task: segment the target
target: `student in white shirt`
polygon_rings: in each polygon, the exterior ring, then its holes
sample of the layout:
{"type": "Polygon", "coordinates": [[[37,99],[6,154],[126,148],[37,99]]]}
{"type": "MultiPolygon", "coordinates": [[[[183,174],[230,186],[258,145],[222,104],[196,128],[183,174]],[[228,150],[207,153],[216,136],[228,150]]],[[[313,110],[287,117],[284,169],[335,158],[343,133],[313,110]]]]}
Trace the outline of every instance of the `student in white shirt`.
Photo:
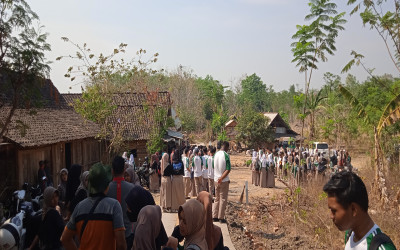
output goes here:
{"type": "Polygon", "coordinates": [[[209,187],[209,192],[213,197],[215,193],[214,188],[214,156],[216,152],[216,148],[211,146],[210,146],[209,150],[208,165],[208,169],[209,187]]]}
{"type": "Polygon", "coordinates": [[[207,149],[205,146],[202,150],[202,160],[203,164],[202,169],[202,191],[207,191],[208,193],[208,160],[207,149]]]}
{"type": "Polygon", "coordinates": [[[192,165],[194,172],[194,177],[196,193],[198,194],[199,193],[202,191],[202,167],[203,163],[202,158],[201,158],[199,149],[195,149],[194,152],[193,167],[192,165]]]}
{"type": "Polygon", "coordinates": [[[229,189],[229,182],[230,184],[229,175],[231,169],[230,156],[225,152],[229,150],[229,143],[225,141],[222,143],[220,141],[218,146],[222,149],[216,153],[214,159],[214,172],[215,194],[215,201],[213,205],[213,220],[218,222],[218,220],[222,223],[226,223],[225,216],[225,212],[226,208],[229,189]]]}
{"type": "Polygon", "coordinates": [[[184,174],[183,178],[184,182],[185,195],[186,199],[190,198],[190,193],[192,188],[191,185],[191,168],[189,162],[189,158],[188,156],[189,150],[190,149],[186,148],[183,155],[182,156],[182,160],[184,167],[184,174]]]}
{"type": "Polygon", "coordinates": [[[336,227],[341,231],[346,231],[345,242],[345,250],[353,250],[372,249],[389,250],[396,249],[390,238],[386,241],[380,241],[379,238],[385,236],[372,219],[368,213],[368,194],[365,185],[359,176],[352,172],[344,171],[337,173],[327,182],[322,190],[328,194],[328,206],[331,211],[331,218],[336,227]],[[375,236],[380,235],[380,237],[375,236]]]}

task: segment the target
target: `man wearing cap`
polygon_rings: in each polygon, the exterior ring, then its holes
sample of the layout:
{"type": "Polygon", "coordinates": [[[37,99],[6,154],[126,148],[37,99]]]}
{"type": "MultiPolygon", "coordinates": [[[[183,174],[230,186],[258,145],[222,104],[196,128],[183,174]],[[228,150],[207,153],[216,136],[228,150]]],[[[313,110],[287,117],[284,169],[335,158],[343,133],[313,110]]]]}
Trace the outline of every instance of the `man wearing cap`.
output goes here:
{"type": "Polygon", "coordinates": [[[77,205],[70,219],[65,228],[61,238],[64,247],[68,250],[73,249],[78,249],[74,241],[76,235],[80,243],[80,249],[109,249],[126,250],[125,230],[122,211],[120,203],[116,200],[105,196],[112,178],[110,166],[104,166],[100,162],[91,167],[88,180],[89,197],[84,200],[77,205]]]}

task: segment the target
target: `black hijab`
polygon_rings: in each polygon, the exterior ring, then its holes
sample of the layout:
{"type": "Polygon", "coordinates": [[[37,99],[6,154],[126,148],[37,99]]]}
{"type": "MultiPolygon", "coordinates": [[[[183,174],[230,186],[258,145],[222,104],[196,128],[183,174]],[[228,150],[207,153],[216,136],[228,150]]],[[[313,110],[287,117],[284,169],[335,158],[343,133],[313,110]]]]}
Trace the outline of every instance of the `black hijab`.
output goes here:
{"type": "MultiPolygon", "coordinates": [[[[146,190],[142,187],[137,185],[134,185],[134,186],[128,194],[125,200],[127,205],[131,211],[132,212],[134,221],[137,221],[137,218],[141,209],[146,206],[149,205],[156,205],[153,197],[150,192],[146,190]]],[[[157,249],[161,249],[161,246],[165,245],[168,241],[168,237],[162,222],[161,223],[161,227],[158,235],[155,241],[157,248],[157,249]]]]}
{"type": "Polygon", "coordinates": [[[80,184],[80,177],[82,170],[83,167],[81,165],[75,164],[71,166],[68,172],[68,177],[66,187],[66,203],[67,203],[73,199],[75,195],[75,193],[80,184]]]}

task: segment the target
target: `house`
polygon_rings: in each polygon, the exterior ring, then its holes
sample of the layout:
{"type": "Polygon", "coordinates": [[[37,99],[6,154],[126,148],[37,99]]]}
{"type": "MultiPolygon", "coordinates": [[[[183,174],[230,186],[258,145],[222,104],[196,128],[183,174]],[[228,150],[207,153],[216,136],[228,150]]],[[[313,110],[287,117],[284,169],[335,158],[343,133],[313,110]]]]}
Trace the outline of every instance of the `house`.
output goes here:
{"type": "MultiPolygon", "coordinates": [[[[111,103],[115,108],[110,117],[108,117],[107,122],[112,127],[114,131],[121,135],[126,145],[125,151],[135,156],[135,163],[137,166],[143,163],[144,159],[148,154],[146,145],[151,135],[152,129],[158,122],[156,116],[158,116],[158,112],[165,112],[165,115],[171,117],[172,115],[171,107],[172,103],[170,93],[165,91],[163,92],[124,93],[113,94],[111,103]],[[161,107],[163,111],[159,111],[161,107]]],[[[175,142],[183,139],[183,135],[179,132],[168,129],[164,141],[167,142],[175,142]]],[[[70,102],[77,98],[81,98],[81,94],[63,94],[64,98],[70,102]]]]}
{"type": "MultiPolygon", "coordinates": [[[[282,118],[279,114],[280,113],[274,113],[267,112],[262,114],[269,119],[269,123],[268,126],[272,128],[275,132],[274,137],[275,137],[275,141],[278,142],[280,138],[287,137],[296,137],[299,135],[294,131],[290,128],[290,127],[282,118]]],[[[227,136],[230,140],[235,140],[237,134],[237,130],[235,129],[237,125],[237,123],[236,118],[233,118],[225,124],[225,129],[227,136]]]]}
{"type": "MultiPolygon", "coordinates": [[[[28,108],[21,106],[16,109],[9,126],[3,138],[0,138],[0,181],[8,186],[19,188],[25,182],[32,184],[37,183],[38,162],[42,160],[48,160],[55,185],[59,183],[58,173],[63,168],[68,168],[73,164],[82,164],[86,170],[93,164],[100,161],[102,150],[101,143],[95,139],[99,129],[97,124],[85,120],[70,106],[50,80],[44,80],[39,89],[42,105],[37,108],[28,108]]],[[[7,101],[0,109],[0,120],[3,121],[10,111],[11,107],[7,101]]]]}
{"type": "Polygon", "coordinates": [[[236,132],[235,128],[237,125],[237,121],[235,116],[234,118],[228,121],[225,125],[226,136],[227,136],[230,141],[231,141],[236,139],[237,131],[236,132]]]}

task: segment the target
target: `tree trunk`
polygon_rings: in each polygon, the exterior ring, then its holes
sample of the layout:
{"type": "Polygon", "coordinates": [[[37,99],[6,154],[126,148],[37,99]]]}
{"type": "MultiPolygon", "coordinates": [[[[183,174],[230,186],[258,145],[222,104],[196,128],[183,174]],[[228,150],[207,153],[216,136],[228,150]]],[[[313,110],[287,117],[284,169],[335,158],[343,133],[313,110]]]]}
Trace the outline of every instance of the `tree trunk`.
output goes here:
{"type": "Polygon", "coordinates": [[[376,127],[374,127],[374,135],[375,143],[374,147],[375,155],[375,175],[376,191],[377,191],[382,202],[382,205],[385,206],[389,201],[386,185],[386,181],[384,171],[384,165],[382,157],[382,152],[380,148],[379,136],[378,135],[376,127]]]}

